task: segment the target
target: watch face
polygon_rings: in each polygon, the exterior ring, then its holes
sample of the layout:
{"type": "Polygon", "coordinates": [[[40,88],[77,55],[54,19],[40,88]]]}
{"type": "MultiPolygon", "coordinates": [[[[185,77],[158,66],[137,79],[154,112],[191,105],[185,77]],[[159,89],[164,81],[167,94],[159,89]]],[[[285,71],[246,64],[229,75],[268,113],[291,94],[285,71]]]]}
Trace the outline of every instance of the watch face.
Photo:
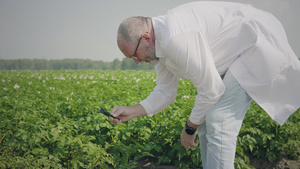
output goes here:
{"type": "Polygon", "coordinates": [[[193,135],[197,129],[193,129],[193,128],[187,125],[187,121],[185,125],[185,130],[188,135],[193,135]]]}
{"type": "Polygon", "coordinates": [[[192,135],[196,132],[193,130],[188,128],[184,130],[186,131],[186,133],[190,135],[192,135]]]}

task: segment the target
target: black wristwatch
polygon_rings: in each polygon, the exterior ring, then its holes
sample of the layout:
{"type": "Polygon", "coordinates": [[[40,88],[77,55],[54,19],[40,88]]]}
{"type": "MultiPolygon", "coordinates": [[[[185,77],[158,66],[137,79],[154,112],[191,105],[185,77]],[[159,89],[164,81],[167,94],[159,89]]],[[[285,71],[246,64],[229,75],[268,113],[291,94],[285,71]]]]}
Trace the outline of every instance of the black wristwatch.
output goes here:
{"type": "Polygon", "coordinates": [[[185,125],[185,130],[188,135],[194,135],[194,134],[197,129],[198,128],[195,129],[189,126],[188,127],[187,121],[185,125]]]}

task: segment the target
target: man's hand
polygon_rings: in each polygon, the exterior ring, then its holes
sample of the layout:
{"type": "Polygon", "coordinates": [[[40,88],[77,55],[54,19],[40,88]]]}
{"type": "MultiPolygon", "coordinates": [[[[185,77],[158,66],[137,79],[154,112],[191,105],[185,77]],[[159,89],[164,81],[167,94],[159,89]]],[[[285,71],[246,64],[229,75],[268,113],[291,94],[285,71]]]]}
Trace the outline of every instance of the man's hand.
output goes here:
{"type": "MultiPolygon", "coordinates": [[[[188,135],[185,130],[185,128],[184,126],[181,136],[181,142],[182,146],[186,149],[191,149],[197,147],[199,143],[199,140],[195,140],[196,138],[196,132],[192,135],[188,135]]],[[[196,125],[192,123],[188,120],[187,122],[189,126],[193,127],[194,128],[198,128],[199,125],[196,125]]]]}
{"type": "Polygon", "coordinates": [[[120,120],[110,117],[109,121],[116,125],[120,124],[122,122],[128,121],[134,118],[147,115],[146,111],[145,110],[142,105],[138,104],[135,104],[135,105],[127,107],[125,106],[118,106],[114,107],[112,111],[111,110],[111,115],[115,116],[113,117],[118,117],[120,120]]]}

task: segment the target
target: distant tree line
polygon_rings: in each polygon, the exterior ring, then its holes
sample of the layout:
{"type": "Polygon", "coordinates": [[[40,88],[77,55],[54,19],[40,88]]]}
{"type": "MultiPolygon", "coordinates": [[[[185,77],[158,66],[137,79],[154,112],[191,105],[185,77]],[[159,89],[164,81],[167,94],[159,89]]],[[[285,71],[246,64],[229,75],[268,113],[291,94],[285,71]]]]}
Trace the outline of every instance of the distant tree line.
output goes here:
{"type": "Polygon", "coordinates": [[[58,60],[36,59],[22,59],[12,60],[0,59],[0,70],[79,70],[84,69],[107,70],[151,70],[155,68],[149,64],[144,63],[142,64],[137,64],[131,59],[125,58],[121,61],[118,59],[116,59],[111,62],[98,61],[86,59],[68,59],[58,60]]]}

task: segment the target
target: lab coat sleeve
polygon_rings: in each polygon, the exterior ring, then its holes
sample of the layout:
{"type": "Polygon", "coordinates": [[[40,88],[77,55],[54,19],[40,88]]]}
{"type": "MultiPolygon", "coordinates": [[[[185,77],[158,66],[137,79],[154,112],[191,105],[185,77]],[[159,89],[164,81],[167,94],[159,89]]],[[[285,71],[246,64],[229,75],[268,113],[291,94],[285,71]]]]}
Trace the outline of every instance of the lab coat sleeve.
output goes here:
{"type": "Polygon", "coordinates": [[[172,37],[167,44],[165,48],[166,50],[167,57],[170,57],[173,61],[179,67],[173,68],[183,72],[187,79],[189,79],[197,89],[197,94],[195,99],[195,103],[190,116],[189,119],[192,123],[199,125],[203,123],[205,119],[206,113],[220,98],[223,94],[225,90],[225,86],[217,70],[208,44],[201,31],[194,31],[182,33],[172,37]]]}
{"type": "Polygon", "coordinates": [[[157,73],[157,77],[156,81],[157,85],[154,89],[146,99],[140,102],[140,103],[144,108],[146,111],[148,116],[152,116],[157,113],[158,113],[164,109],[172,103],[175,99],[177,94],[178,84],[178,78],[176,77],[168,70],[166,68],[162,63],[158,63],[155,67],[156,73],[157,73]]]}

